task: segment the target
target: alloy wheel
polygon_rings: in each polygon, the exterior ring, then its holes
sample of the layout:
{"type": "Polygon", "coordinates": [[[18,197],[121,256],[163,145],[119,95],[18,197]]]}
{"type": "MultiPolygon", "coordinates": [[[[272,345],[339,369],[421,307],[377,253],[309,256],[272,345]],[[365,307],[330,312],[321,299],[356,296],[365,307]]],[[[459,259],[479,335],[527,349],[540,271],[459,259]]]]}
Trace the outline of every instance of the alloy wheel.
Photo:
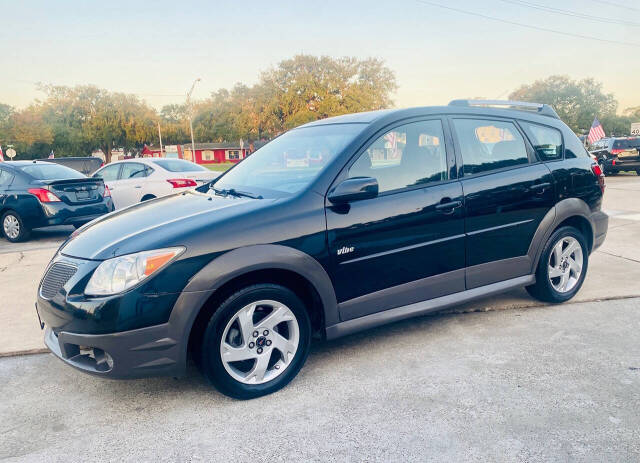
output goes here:
{"type": "Polygon", "coordinates": [[[11,215],[6,215],[3,222],[3,227],[5,235],[11,239],[16,239],[20,234],[20,225],[19,221],[15,216],[11,215]]]}
{"type": "Polygon", "coordinates": [[[291,363],[298,349],[300,330],[297,319],[292,311],[285,305],[279,302],[271,300],[261,300],[247,305],[238,311],[229,321],[224,330],[220,345],[220,354],[225,370],[236,380],[244,384],[261,384],[271,381],[283,373],[291,363]]]}
{"type": "Polygon", "coordinates": [[[553,288],[560,293],[565,293],[571,291],[579,282],[583,266],[583,252],[582,247],[577,239],[571,236],[566,236],[561,238],[554,246],[552,251],[549,256],[548,269],[548,278],[553,288]]]}

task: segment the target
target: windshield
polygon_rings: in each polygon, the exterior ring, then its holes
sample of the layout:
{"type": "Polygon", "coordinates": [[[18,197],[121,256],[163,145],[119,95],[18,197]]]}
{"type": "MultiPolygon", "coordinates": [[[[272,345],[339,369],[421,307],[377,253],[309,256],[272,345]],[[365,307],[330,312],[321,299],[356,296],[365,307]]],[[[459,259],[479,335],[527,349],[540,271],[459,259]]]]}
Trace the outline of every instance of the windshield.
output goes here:
{"type": "Polygon", "coordinates": [[[164,169],[171,172],[188,172],[203,171],[207,171],[208,169],[189,161],[178,159],[168,159],[154,159],[153,162],[164,169]]]}
{"type": "Polygon", "coordinates": [[[23,172],[38,180],[67,179],[86,178],[83,174],[75,170],[65,166],[51,163],[37,163],[18,167],[23,172]]]}
{"type": "Polygon", "coordinates": [[[365,126],[361,124],[331,124],[328,125],[294,129],[276,138],[255,152],[215,182],[215,190],[238,190],[268,197],[278,197],[291,195],[307,187],[365,126]]]}

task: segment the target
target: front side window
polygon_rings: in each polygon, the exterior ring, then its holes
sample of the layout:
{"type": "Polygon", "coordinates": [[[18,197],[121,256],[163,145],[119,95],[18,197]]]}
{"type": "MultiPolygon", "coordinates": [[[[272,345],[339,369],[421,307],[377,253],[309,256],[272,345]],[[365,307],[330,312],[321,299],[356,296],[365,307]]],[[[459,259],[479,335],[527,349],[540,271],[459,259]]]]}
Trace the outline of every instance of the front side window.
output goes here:
{"type": "Polygon", "coordinates": [[[522,136],[513,123],[501,121],[466,119],[454,119],[453,121],[461,152],[463,163],[463,175],[471,175],[525,164],[529,163],[526,147],[522,136]]]}
{"type": "Polygon", "coordinates": [[[446,156],[442,124],[440,120],[431,120],[405,124],[392,130],[377,138],[349,169],[349,178],[360,177],[374,177],[378,182],[380,193],[435,182],[443,181],[448,179],[446,156]]]}
{"type": "Polygon", "coordinates": [[[527,122],[521,122],[522,127],[529,138],[541,160],[546,161],[562,159],[562,136],[559,130],[549,127],[539,125],[527,122]]]}
{"type": "Polygon", "coordinates": [[[215,189],[231,189],[258,194],[266,198],[288,196],[300,191],[312,183],[336,156],[340,154],[355,137],[366,128],[366,124],[352,123],[350,124],[331,124],[297,128],[285,133],[266,144],[218,179],[215,183],[215,189]]]}
{"type": "Polygon", "coordinates": [[[113,181],[117,180],[120,168],[120,164],[113,164],[108,166],[107,166],[102,169],[94,174],[94,177],[101,178],[105,181],[113,181]]]}

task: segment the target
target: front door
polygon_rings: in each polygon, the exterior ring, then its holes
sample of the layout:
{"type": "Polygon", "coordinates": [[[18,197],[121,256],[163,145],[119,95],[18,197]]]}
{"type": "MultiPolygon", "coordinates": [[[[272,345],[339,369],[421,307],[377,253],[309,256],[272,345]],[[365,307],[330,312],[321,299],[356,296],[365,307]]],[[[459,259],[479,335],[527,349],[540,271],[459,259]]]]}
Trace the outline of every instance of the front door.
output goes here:
{"type": "Polygon", "coordinates": [[[116,208],[122,208],[140,202],[142,197],[144,182],[146,175],[145,164],[134,162],[126,162],[122,164],[119,178],[116,183],[117,195],[113,195],[116,208]]]}
{"type": "Polygon", "coordinates": [[[465,226],[467,254],[466,287],[469,289],[529,274],[533,265],[528,251],[535,232],[542,219],[553,206],[555,199],[553,178],[549,169],[544,163],[538,161],[532,149],[527,146],[523,135],[513,121],[501,120],[462,118],[452,118],[456,145],[462,167],[462,183],[466,213],[465,226]]]}
{"type": "Polygon", "coordinates": [[[329,251],[331,255],[331,274],[343,321],[388,309],[464,290],[464,223],[461,184],[450,177],[452,158],[448,158],[442,120],[432,119],[402,125],[382,133],[363,151],[340,177],[338,181],[355,177],[372,177],[377,179],[380,193],[376,198],[352,202],[345,206],[333,206],[328,202],[326,211],[329,251]]]}

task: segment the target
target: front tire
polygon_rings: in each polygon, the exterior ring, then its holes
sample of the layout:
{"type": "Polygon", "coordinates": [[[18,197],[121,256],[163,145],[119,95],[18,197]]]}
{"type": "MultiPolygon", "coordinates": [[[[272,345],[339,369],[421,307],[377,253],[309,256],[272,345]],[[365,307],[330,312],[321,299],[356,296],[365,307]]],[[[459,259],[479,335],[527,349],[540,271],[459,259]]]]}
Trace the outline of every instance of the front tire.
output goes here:
{"type": "Polygon", "coordinates": [[[7,240],[11,242],[20,242],[26,240],[30,234],[30,230],[25,225],[21,217],[17,212],[11,210],[4,213],[1,220],[2,227],[2,231],[7,240]]]}
{"type": "Polygon", "coordinates": [[[205,377],[223,394],[240,399],[250,399],[272,393],[286,386],[298,373],[308,357],[311,337],[311,326],[309,316],[304,304],[297,295],[287,288],[273,284],[258,284],[243,289],[233,294],[218,308],[209,321],[203,337],[200,355],[200,367],[205,377]]]}
{"type": "Polygon", "coordinates": [[[579,230],[570,226],[565,226],[555,231],[548,240],[539,261],[536,273],[536,283],[526,288],[530,295],[544,302],[561,303],[570,299],[578,292],[582,285],[587,272],[588,264],[588,250],[585,238],[579,230]]]}

